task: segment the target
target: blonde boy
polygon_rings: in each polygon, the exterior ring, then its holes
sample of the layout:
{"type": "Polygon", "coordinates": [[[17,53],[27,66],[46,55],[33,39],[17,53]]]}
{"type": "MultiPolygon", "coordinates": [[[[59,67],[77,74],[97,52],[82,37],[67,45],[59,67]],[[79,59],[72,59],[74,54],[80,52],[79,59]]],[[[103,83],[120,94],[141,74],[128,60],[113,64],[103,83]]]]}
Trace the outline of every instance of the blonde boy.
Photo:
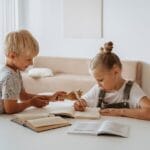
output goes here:
{"type": "Polygon", "coordinates": [[[58,99],[59,96],[59,98],[65,93],[63,92],[56,92],[54,95],[50,96],[40,96],[32,94],[26,92],[23,86],[22,78],[20,72],[20,71],[24,71],[28,66],[33,64],[33,58],[37,55],[39,51],[39,47],[38,43],[34,37],[33,37],[29,31],[25,30],[19,30],[21,31],[11,32],[6,36],[5,43],[5,45],[6,65],[1,68],[0,71],[0,113],[10,113],[8,114],[20,112],[27,108],[28,107],[33,106],[38,107],[42,107],[46,106],[49,102],[49,101],[53,101],[58,99]],[[20,99],[20,102],[18,102],[18,99],[20,99]]]}

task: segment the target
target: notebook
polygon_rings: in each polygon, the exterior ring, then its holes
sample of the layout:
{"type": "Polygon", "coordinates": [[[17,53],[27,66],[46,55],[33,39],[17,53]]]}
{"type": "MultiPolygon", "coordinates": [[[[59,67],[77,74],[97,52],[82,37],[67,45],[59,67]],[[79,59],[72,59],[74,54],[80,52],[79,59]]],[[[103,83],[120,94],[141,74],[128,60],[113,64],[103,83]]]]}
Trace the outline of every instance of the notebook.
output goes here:
{"type": "Polygon", "coordinates": [[[123,137],[128,137],[129,130],[129,126],[127,125],[122,124],[117,122],[106,120],[102,122],[89,121],[87,122],[79,122],[81,121],[76,122],[69,128],[68,133],[73,134],[82,134],[97,135],[97,136],[102,135],[113,135],[123,137]]]}
{"type": "Polygon", "coordinates": [[[55,115],[66,117],[68,117],[80,119],[99,119],[100,117],[99,108],[89,107],[86,108],[85,111],[75,111],[73,107],[71,106],[72,107],[68,106],[70,107],[65,106],[67,107],[51,107],[50,112],[51,113],[55,115]]]}

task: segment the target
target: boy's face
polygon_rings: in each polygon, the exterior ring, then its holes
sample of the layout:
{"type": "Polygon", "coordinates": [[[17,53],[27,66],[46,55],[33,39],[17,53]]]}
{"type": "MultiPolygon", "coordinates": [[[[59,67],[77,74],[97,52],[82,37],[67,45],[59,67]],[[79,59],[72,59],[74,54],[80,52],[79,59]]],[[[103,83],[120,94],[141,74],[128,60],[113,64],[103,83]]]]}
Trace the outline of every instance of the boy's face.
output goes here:
{"type": "Polygon", "coordinates": [[[105,69],[102,67],[96,68],[96,69],[92,71],[92,73],[97,82],[99,86],[100,87],[105,90],[105,91],[110,92],[114,90],[116,90],[118,83],[119,80],[121,76],[120,75],[120,70],[119,68],[114,66],[111,70],[105,69]]]}
{"type": "Polygon", "coordinates": [[[34,55],[29,55],[31,56],[23,54],[18,55],[14,54],[10,54],[10,57],[9,57],[11,60],[11,64],[10,65],[16,70],[17,69],[21,71],[24,71],[28,66],[33,64],[33,59],[34,55]]]}
{"type": "Polygon", "coordinates": [[[17,69],[22,70],[20,71],[24,71],[28,66],[33,65],[33,56],[31,55],[32,56],[21,55],[23,54],[19,55],[18,58],[17,56],[15,62],[17,69]]]}

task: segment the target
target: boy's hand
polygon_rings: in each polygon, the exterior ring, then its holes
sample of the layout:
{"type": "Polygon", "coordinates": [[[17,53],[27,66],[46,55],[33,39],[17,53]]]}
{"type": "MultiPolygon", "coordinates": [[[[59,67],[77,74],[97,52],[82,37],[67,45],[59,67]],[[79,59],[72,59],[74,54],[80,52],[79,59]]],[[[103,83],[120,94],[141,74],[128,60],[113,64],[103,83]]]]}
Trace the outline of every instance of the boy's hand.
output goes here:
{"type": "Polygon", "coordinates": [[[32,98],[31,101],[31,105],[39,108],[43,107],[49,104],[49,100],[46,100],[44,96],[36,96],[32,98]]]}
{"type": "Polygon", "coordinates": [[[55,93],[51,96],[50,101],[57,101],[58,100],[63,101],[65,98],[67,93],[63,91],[59,91],[55,93]]]}
{"type": "Polygon", "coordinates": [[[85,111],[85,110],[87,106],[87,104],[85,100],[81,99],[82,100],[77,100],[74,104],[74,109],[77,111],[85,111]]]}

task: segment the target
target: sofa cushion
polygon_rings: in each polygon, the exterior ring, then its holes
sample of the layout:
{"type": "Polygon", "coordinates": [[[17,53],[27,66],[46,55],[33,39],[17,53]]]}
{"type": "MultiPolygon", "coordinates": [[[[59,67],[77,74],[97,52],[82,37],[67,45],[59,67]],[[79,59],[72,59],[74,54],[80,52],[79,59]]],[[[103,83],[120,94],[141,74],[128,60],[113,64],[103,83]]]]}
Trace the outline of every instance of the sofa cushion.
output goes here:
{"type": "Polygon", "coordinates": [[[54,75],[52,70],[48,68],[32,68],[28,71],[28,75],[31,77],[35,78],[46,77],[53,76],[54,75]]]}

